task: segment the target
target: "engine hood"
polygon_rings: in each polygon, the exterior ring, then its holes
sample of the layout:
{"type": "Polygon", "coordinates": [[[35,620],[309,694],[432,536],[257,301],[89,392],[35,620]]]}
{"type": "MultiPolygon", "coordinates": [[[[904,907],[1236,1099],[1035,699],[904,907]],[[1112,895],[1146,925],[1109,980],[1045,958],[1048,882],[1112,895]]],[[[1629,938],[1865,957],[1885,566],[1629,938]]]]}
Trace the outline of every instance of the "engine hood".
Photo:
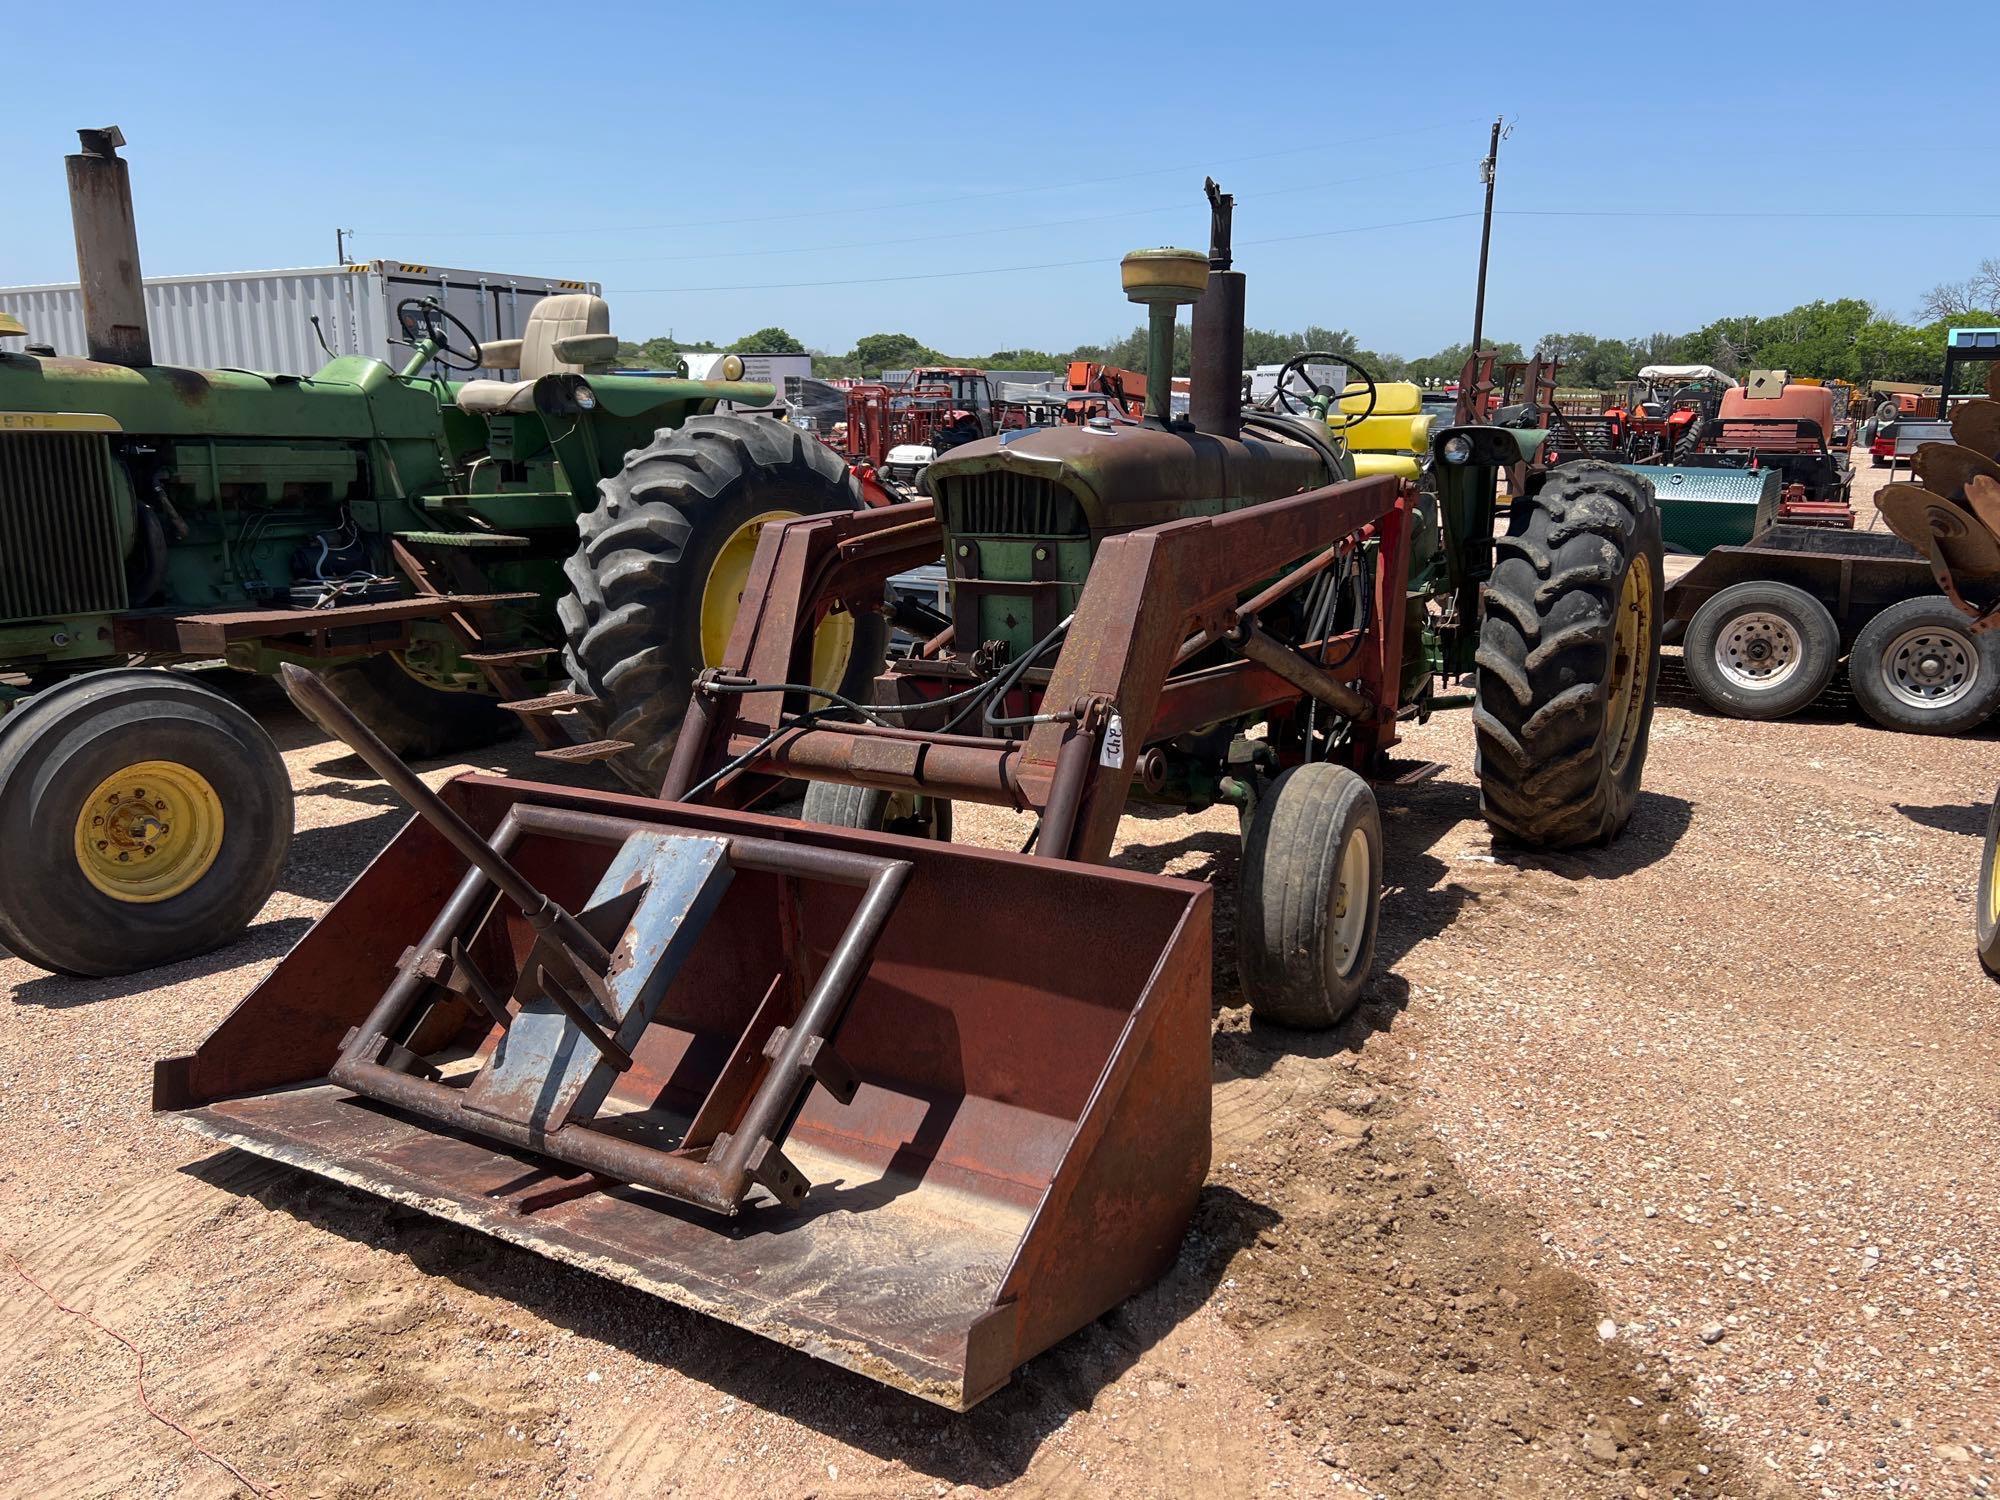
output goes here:
{"type": "Polygon", "coordinates": [[[931,464],[928,474],[933,491],[945,496],[952,479],[998,473],[1040,479],[1068,490],[1083,508],[1093,534],[1116,532],[1196,515],[1220,513],[1248,502],[1284,497],[1331,481],[1322,457],[1309,448],[1248,436],[1238,441],[1196,431],[1176,431],[1132,424],[1063,426],[1009,432],[954,448],[931,464]]]}

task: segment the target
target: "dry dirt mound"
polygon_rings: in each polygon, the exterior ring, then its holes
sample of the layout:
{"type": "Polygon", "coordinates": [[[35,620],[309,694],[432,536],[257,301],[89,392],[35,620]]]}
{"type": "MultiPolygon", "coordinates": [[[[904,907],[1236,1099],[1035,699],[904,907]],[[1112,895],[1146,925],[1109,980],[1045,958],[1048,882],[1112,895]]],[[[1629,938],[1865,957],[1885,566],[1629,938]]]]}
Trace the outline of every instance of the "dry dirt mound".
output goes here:
{"type": "Polygon", "coordinates": [[[1252,1378],[1276,1400],[1278,1411],[1335,1474],[1372,1492],[1425,1495],[1732,1496],[1763,1494],[1761,1479],[1699,1429],[1679,1381],[1613,1333],[1591,1284],[1557,1265],[1523,1217],[1472,1195],[1435,1138],[1373,1058],[1310,1039],[1248,1027],[1235,1012],[1225,1017],[1217,1041],[1216,1181],[1233,1191],[1211,1195],[1198,1234],[1225,1250],[1218,1299],[1225,1320],[1250,1346],[1252,1378]],[[1258,1226],[1245,1237],[1240,1221],[1253,1213],[1258,1226]]]}

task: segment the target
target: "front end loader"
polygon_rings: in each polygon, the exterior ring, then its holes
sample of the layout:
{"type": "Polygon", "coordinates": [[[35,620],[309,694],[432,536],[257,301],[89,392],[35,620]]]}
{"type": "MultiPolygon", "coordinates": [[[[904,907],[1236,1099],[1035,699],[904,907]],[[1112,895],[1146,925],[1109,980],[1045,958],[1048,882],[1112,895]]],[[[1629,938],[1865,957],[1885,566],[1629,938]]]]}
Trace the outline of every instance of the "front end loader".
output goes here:
{"type": "Polygon", "coordinates": [[[294,700],[363,756],[420,813],[265,981],[193,1054],[159,1063],[154,1102],[208,1135],[616,1278],[956,1409],[978,1402],[1023,1362],[1164,1272],[1193,1213],[1209,1161],[1210,889],[1107,863],[1127,804],[1235,805],[1244,818],[1239,967],[1256,1014],[1290,1026],[1328,1026],[1358,1002],[1373,963],[1384,846],[1369,778],[1412,774],[1387,756],[1403,723],[1457,703],[1474,708],[1487,816],[1498,837],[1539,846],[1580,846],[1616,835],[1636,800],[1657,676],[1660,541],[1649,489],[1623,471],[1579,465],[1513,505],[1506,536],[1494,537],[1496,475],[1538,449],[1543,435],[1474,425],[1437,433],[1428,466],[1355,479],[1340,433],[1371,417],[1373,383],[1310,390],[1300,416],[1241,412],[1243,277],[1229,268],[1229,199],[1215,193],[1212,252],[1144,251],[1124,263],[1125,291],[1151,310],[1153,359],[1146,418],[1007,432],[939,459],[933,501],[793,520],[760,536],[722,664],[702,673],[656,800],[465,776],[432,793],[310,675],[287,671],[294,700]],[[812,683],[813,644],[829,615],[882,610],[887,579],[944,552],[953,594],[930,639],[858,697],[812,683]],[[960,847],[942,838],[959,797],[1034,813],[1033,854],[960,847]],[[1197,303],[1192,420],[1165,412],[1176,306],[1197,303]],[[808,780],[803,820],[756,811],[808,780]]]}

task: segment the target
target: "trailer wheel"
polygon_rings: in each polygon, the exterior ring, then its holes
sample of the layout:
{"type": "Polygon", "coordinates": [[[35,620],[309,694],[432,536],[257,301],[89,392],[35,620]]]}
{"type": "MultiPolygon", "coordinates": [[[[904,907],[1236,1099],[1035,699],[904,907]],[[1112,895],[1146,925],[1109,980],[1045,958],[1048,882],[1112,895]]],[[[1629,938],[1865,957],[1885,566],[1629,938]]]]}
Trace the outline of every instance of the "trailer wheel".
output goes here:
{"type": "Polygon", "coordinates": [[[1869,717],[1885,727],[1922,733],[1951,734],[1968,731],[1986,720],[2000,704],[2000,645],[1989,633],[1974,635],[1965,617],[1942,595],[1904,599],[1875,615],[1858,633],[1849,656],[1849,680],[1856,699],[1869,717]]]}
{"type": "Polygon", "coordinates": [[[2000,981],[2000,792],[1996,795],[1989,817],[1982,853],[1977,892],[1975,920],[1980,961],[1989,974],[2000,981]]]}
{"type": "Polygon", "coordinates": [[[507,737],[518,729],[520,721],[493,697],[475,691],[449,692],[421,682],[389,655],[376,655],[330,668],[321,675],[326,684],[355,715],[401,757],[424,759],[480,748],[507,737]]]}
{"type": "Polygon", "coordinates": [[[118,669],[77,676],[29,701],[0,726],[0,848],[0,944],[31,963],[59,973],[95,977],[123,974],[209,951],[236,936],[265,904],[284,863],[292,832],[292,794],[284,762],[260,725],[234,703],[174,672],[118,669]]]}
{"type": "Polygon", "coordinates": [[[886,790],[836,783],[815,781],[808,784],[800,817],[803,821],[838,827],[888,832],[946,843],[952,840],[952,804],[950,799],[910,792],[892,793],[886,790]]]}
{"type": "Polygon", "coordinates": [[[1345,767],[1319,761],[1295,767],[1280,776],[1253,809],[1245,832],[1239,886],[1239,961],[1248,1002],[1257,1018],[1297,1028],[1326,1028],[1342,1020],[1359,1000],[1370,976],[1379,923],[1383,859],[1380,819],[1373,793],[1364,779],[1345,767]]]}
{"type": "Polygon", "coordinates": [[[1757,720],[1778,719],[1804,708],[1821,693],[1837,668],[1840,652],[1839,630],[1831,614],[1819,600],[1799,588],[1782,583],[1750,581],[1723,588],[1700,607],[1690,622],[1683,641],[1685,667],[1696,691],[1713,710],[1732,717],[1757,720]]]}
{"type": "Polygon", "coordinates": [[[1562,467],[1539,492],[1510,506],[1509,533],[1495,540],[1496,562],[1483,594],[1474,712],[1483,812],[1496,836],[1533,847],[1564,848],[1606,842],[1626,824],[1637,798],[1657,689],[1663,577],[1660,519],[1650,481],[1614,466],[1587,460],[1562,467]]]}
{"type": "MultiPolygon", "coordinates": [[[[600,483],[597,507],[579,519],[580,545],[564,567],[571,591],[557,606],[567,642],[564,661],[574,689],[595,700],[577,710],[595,735],[633,745],[609,764],[634,789],[651,794],[662,783],[696,674],[722,658],[762,526],[802,516],[857,508],[861,493],[844,460],[819,441],[774,418],[716,414],[695,417],[628,455],[620,473],[600,483]]],[[[887,624],[881,614],[828,616],[812,641],[811,684],[863,700],[887,650],[887,624]]]]}

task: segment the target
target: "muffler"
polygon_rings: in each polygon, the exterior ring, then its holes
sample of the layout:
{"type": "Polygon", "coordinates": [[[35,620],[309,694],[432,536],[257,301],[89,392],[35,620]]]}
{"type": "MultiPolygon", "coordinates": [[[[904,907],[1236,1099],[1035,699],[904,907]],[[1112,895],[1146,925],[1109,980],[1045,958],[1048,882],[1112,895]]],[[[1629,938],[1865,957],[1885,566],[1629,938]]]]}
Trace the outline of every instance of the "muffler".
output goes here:
{"type": "Polygon", "coordinates": [[[430,792],[307,674],[286,674],[296,702],[361,752],[420,813],[195,1053],[157,1064],[154,1103],[214,1139],[432,1213],[736,1324],[948,1407],[964,1410],[1004,1384],[1015,1367],[1158,1278],[1174,1260],[1209,1161],[1209,888],[1163,877],[470,774],[430,792]]]}

